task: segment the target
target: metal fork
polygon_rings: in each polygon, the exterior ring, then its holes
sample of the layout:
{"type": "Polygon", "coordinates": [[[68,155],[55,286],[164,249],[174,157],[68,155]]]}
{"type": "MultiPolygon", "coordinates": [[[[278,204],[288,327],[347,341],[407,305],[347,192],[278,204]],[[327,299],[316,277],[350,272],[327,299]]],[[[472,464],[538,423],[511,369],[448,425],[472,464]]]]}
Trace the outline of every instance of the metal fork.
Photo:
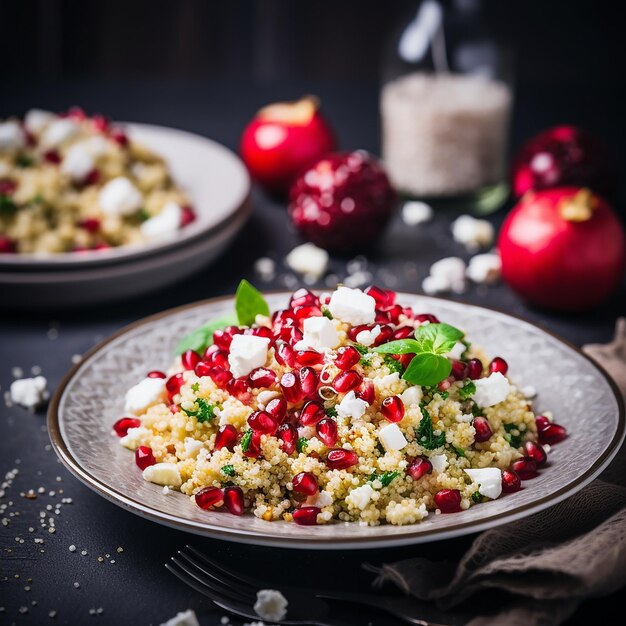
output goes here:
{"type": "MultiPolygon", "coordinates": [[[[189,586],[212,599],[215,604],[228,611],[249,619],[259,619],[252,607],[256,600],[256,594],[261,588],[255,580],[243,574],[235,572],[212,560],[188,544],[185,550],[178,551],[178,555],[171,558],[172,563],[166,563],[166,568],[189,586]]],[[[319,591],[305,592],[301,590],[287,587],[279,587],[278,590],[285,596],[289,603],[289,619],[279,622],[284,625],[311,624],[326,626],[330,607],[324,599],[336,600],[373,607],[415,626],[444,626],[437,623],[416,616],[415,601],[405,597],[331,591],[325,592],[319,591]]]]}

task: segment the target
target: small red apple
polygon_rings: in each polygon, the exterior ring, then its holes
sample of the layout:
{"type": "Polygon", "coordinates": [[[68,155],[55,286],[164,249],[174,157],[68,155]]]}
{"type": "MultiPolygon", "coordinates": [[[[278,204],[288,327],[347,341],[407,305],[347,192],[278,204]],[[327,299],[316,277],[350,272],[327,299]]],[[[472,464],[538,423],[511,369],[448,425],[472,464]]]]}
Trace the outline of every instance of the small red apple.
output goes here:
{"type": "Polygon", "coordinates": [[[284,195],[298,175],[324,155],[336,149],[337,143],[332,129],[319,110],[319,102],[316,98],[308,96],[297,101],[271,104],[261,109],[244,129],[240,146],[240,153],[253,178],[268,191],[284,195]]]}

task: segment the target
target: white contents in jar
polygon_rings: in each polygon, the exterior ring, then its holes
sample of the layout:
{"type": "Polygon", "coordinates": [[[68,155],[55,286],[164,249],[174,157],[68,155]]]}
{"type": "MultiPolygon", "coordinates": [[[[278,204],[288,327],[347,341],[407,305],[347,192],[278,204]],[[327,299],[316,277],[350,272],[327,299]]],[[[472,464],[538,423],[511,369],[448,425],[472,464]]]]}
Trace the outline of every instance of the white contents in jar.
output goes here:
{"type": "Polygon", "coordinates": [[[382,89],[381,106],[383,133],[383,159],[391,179],[399,190],[417,196],[451,196],[472,192],[500,181],[504,174],[507,131],[512,99],[510,88],[502,82],[478,75],[440,74],[434,75],[416,72],[387,83],[382,89]]]}

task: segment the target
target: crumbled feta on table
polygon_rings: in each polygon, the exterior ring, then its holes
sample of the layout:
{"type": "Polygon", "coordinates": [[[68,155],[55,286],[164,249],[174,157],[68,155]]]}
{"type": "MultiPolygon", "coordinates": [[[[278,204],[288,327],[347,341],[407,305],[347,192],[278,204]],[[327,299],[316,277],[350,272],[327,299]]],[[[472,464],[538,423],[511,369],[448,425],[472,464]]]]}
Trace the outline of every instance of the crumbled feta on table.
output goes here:
{"type": "Polygon", "coordinates": [[[313,243],[305,243],[294,248],[285,258],[285,262],[288,267],[299,274],[310,277],[316,280],[323,276],[327,268],[329,259],[329,255],[327,251],[314,245],[313,243]]]}
{"type": "Polygon", "coordinates": [[[501,273],[501,261],[499,255],[494,253],[478,254],[471,258],[466,271],[466,276],[472,281],[479,284],[492,284],[499,280],[501,273]]]}
{"type": "Polygon", "coordinates": [[[465,246],[468,251],[476,251],[481,248],[486,248],[492,245],[495,234],[494,226],[486,220],[482,219],[477,219],[470,215],[461,215],[453,222],[451,227],[454,240],[459,243],[465,246]]]}
{"type": "Polygon", "coordinates": [[[175,616],[162,624],[160,626],[200,626],[194,611],[190,609],[183,612],[180,612],[175,616]]]}
{"type": "Polygon", "coordinates": [[[45,377],[41,376],[37,376],[33,378],[25,378],[13,381],[10,386],[10,397],[11,401],[30,409],[36,409],[46,398],[46,391],[47,381],[45,377]]]}
{"type": "Polygon", "coordinates": [[[263,619],[273,621],[281,621],[287,614],[288,601],[280,591],[272,589],[262,589],[257,592],[257,599],[254,605],[255,612],[263,619]]]}
{"type": "Polygon", "coordinates": [[[465,289],[466,284],[465,277],[466,266],[463,260],[457,257],[446,257],[436,262],[431,266],[429,276],[424,279],[422,286],[424,292],[431,295],[438,293],[451,291],[455,293],[462,293],[465,289]]]}
{"type": "Polygon", "coordinates": [[[376,303],[374,299],[359,289],[353,289],[341,286],[332,295],[328,307],[333,317],[345,322],[353,325],[370,324],[375,321],[375,309],[376,303]]]}
{"type": "Polygon", "coordinates": [[[230,347],[230,352],[228,358],[231,372],[235,378],[249,374],[255,368],[264,366],[266,361],[269,343],[269,338],[250,335],[237,334],[233,338],[230,347]]]}
{"type": "Polygon", "coordinates": [[[401,216],[404,223],[410,226],[413,226],[430,221],[432,218],[434,213],[431,206],[421,201],[410,201],[405,202],[401,210],[401,216]]]}

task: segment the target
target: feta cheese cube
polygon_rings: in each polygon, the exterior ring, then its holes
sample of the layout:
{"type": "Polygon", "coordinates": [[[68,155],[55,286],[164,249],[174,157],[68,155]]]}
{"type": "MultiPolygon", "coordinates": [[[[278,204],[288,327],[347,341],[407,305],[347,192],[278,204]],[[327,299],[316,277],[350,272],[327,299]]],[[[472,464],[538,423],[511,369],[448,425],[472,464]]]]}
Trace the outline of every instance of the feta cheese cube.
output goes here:
{"type": "Polygon", "coordinates": [[[488,377],[475,380],[476,391],[473,396],[473,399],[479,407],[489,407],[497,404],[505,400],[511,391],[511,386],[507,378],[501,372],[494,372],[488,377]]]}
{"type": "Polygon", "coordinates": [[[482,495],[496,500],[502,493],[502,477],[500,468],[490,467],[487,468],[471,469],[464,469],[465,473],[469,476],[471,480],[479,485],[478,491],[482,495]]]}
{"type": "Polygon", "coordinates": [[[370,324],[375,321],[375,299],[358,289],[353,289],[346,287],[339,287],[332,295],[328,307],[333,317],[352,325],[370,324]]]}
{"type": "Polygon", "coordinates": [[[175,616],[162,624],[160,626],[200,626],[194,611],[190,609],[184,612],[180,612],[175,616]]]}
{"type": "Polygon", "coordinates": [[[432,218],[434,213],[432,207],[424,202],[418,201],[409,201],[404,203],[401,212],[401,216],[404,223],[410,226],[413,226],[430,221],[432,218]]]}
{"type": "Polygon", "coordinates": [[[407,387],[407,389],[399,395],[404,404],[407,408],[413,405],[419,405],[422,399],[423,395],[422,388],[418,385],[407,387]]]}
{"type": "Polygon", "coordinates": [[[334,500],[330,493],[324,490],[312,496],[307,497],[305,502],[306,506],[315,506],[321,509],[332,504],[334,500]]]}
{"type": "Polygon", "coordinates": [[[233,338],[230,347],[230,352],[228,358],[231,372],[235,378],[249,374],[253,369],[265,365],[269,342],[269,338],[250,335],[237,334],[233,338]]]}
{"type": "Polygon", "coordinates": [[[69,176],[74,181],[80,182],[85,179],[88,174],[95,168],[95,161],[86,147],[80,144],[75,144],[67,152],[63,160],[61,167],[61,171],[69,176]]]}
{"type": "Polygon", "coordinates": [[[369,503],[374,492],[374,490],[369,483],[366,483],[359,487],[352,489],[346,498],[347,503],[361,510],[365,509],[369,503]]]}
{"type": "Polygon", "coordinates": [[[180,227],[183,213],[182,207],[178,204],[174,202],[168,202],[162,209],[158,215],[150,218],[141,224],[140,230],[144,237],[149,240],[162,240],[166,238],[174,236],[180,227]]]}
{"type": "Polygon", "coordinates": [[[184,448],[187,458],[195,458],[198,454],[200,450],[203,446],[203,442],[192,438],[187,436],[184,441],[184,448]]]}
{"type": "Polygon", "coordinates": [[[493,244],[495,232],[491,223],[483,219],[477,219],[469,215],[461,215],[452,224],[452,233],[455,241],[465,246],[468,251],[475,251],[483,247],[487,248],[493,244]]]}
{"type": "Polygon", "coordinates": [[[177,487],[181,485],[182,481],[177,464],[173,463],[156,463],[156,464],[146,467],[142,473],[144,480],[157,484],[177,487]]]}
{"type": "Polygon", "coordinates": [[[303,341],[309,346],[315,348],[334,348],[338,346],[340,342],[338,333],[332,321],[327,318],[323,317],[313,317],[305,319],[303,323],[303,341]]]}
{"type": "Polygon", "coordinates": [[[393,384],[399,381],[400,377],[398,372],[394,372],[384,376],[378,379],[375,379],[375,383],[376,383],[378,387],[383,388],[388,387],[393,384]]]}
{"type": "Polygon", "coordinates": [[[454,359],[459,360],[467,348],[465,344],[459,341],[454,345],[451,351],[446,354],[447,357],[454,359]]]}
{"type": "Polygon", "coordinates": [[[285,261],[288,267],[299,274],[310,277],[314,280],[321,278],[324,274],[327,268],[329,256],[326,250],[320,248],[311,243],[305,243],[295,248],[286,256],[285,261]]]}
{"type": "Polygon", "coordinates": [[[31,378],[25,378],[13,381],[10,386],[10,398],[12,402],[33,410],[39,406],[47,397],[46,389],[47,381],[45,377],[41,376],[31,378]]]}
{"type": "Polygon", "coordinates": [[[448,462],[446,455],[443,454],[439,455],[435,455],[428,457],[433,467],[433,470],[438,473],[442,473],[447,468],[448,462]]]}
{"type": "Polygon", "coordinates": [[[379,440],[383,447],[387,452],[389,451],[402,450],[408,443],[404,435],[396,423],[391,423],[380,428],[378,435],[379,440]]]}
{"type": "Polygon", "coordinates": [[[475,283],[484,284],[493,284],[500,278],[501,272],[501,261],[499,255],[494,253],[478,254],[471,258],[466,272],[466,276],[475,283]]]}
{"type": "Polygon", "coordinates": [[[129,179],[124,177],[118,177],[111,180],[102,187],[98,196],[98,202],[100,207],[104,213],[112,215],[131,215],[140,209],[143,203],[143,199],[141,193],[129,179]]]}
{"type": "Polygon", "coordinates": [[[0,152],[11,152],[23,148],[26,143],[24,134],[20,125],[16,120],[9,120],[5,122],[0,122],[0,152]]]}
{"type": "Polygon", "coordinates": [[[40,142],[41,146],[46,149],[53,149],[58,147],[76,135],[79,131],[79,127],[73,120],[66,118],[57,118],[49,123],[42,134],[40,142]]]}
{"type": "Polygon", "coordinates": [[[371,346],[375,343],[376,339],[381,333],[381,329],[380,325],[376,325],[370,330],[364,330],[358,333],[356,337],[356,341],[361,344],[367,347],[371,346]]]}
{"type": "Polygon", "coordinates": [[[57,118],[55,114],[51,112],[39,109],[31,109],[26,114],[24,118],[24,125],[28,132],[38,136],[41,133],[47,125],[57,118]]]}
{"type": "Polygon", "coordinates": [[[255,612],[263,619],[274,622],[283,620],[287,613],[288,601],[280,591],[272,589],[262,589],[257,592],[257,598],[254,607],[255,612]]]}
{"type": "Polygon", "coordinates": [[[357,397],[354,391],[349,391],[344,397],[340,403],[336,405],[337,415],[342,418],[349,418],[358,419],[362,417],[369,406],[367,402],[357,397]]]}
{"type": "Polygon", "coordinates": [[[143,426],[139,426],[134,428],[129,428],[126,435],[120,439],[120,444],[125,447],[131,450],[136,450],[140,446],[142,441],[144,437],[148,436],[150,431],[145,427],[143,426]]]}
{"type": "Polygon", "coordinates": [[[146,377],[140,382],[132,387],[126,392],[125,399],[125,410],[132,413],[138,413],[146,409],[150,406],[160,401],[165,387],[165,379],[146,377]]]}

